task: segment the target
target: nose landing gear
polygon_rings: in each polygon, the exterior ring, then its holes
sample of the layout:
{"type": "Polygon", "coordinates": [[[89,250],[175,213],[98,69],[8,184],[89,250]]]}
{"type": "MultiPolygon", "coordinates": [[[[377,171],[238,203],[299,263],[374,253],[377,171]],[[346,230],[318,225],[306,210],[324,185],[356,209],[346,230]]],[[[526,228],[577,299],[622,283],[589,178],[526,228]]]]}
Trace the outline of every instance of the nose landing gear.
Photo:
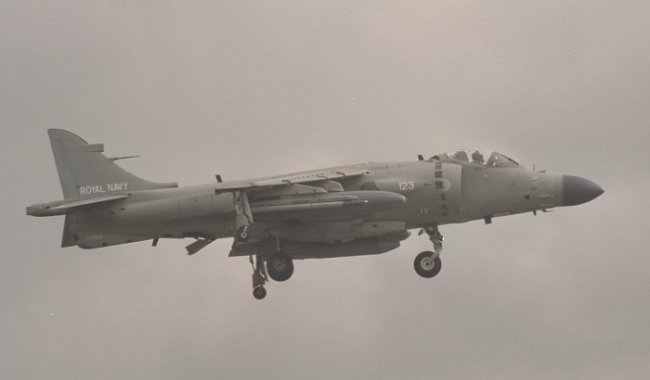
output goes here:
{"type": "Polygon", "coordinates": [[[434,246],[434,251],[424,251],[417,255],[414,261],[414,268],[417,274],[425,278],[431,278],[437,275],[440,271],[442,267],[442,263],[440,257],[439,257],[442,251],[442,245],[443,237],[435,224],[431,226],[427,226],[424,230],[429,236],[434,246]]]}

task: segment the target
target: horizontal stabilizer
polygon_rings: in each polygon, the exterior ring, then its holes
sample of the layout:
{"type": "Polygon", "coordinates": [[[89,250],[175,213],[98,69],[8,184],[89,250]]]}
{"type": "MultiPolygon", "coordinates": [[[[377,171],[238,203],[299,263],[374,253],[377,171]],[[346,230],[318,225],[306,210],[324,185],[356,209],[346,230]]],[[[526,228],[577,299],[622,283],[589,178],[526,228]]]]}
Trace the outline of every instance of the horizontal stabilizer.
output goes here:
{"type": "Polygon", "coordinates": [[[26,214],[33,216],[51,216],[69,214],[94,206],[128,198],[130,194],[118,194],[114,195],[111,195],[99,197],[82,199],[74,199],[38,204],[27,207],[26,214]]]}

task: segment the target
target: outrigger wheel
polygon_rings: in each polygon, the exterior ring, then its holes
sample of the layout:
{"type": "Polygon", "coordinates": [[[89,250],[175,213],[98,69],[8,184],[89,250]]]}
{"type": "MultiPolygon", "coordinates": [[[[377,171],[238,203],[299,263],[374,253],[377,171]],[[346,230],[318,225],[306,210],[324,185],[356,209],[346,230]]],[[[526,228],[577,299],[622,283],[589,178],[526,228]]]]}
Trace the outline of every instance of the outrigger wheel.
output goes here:
{"type": "Polygon", "coordinates": [[[249,241],[250,240],[250,236],[247,225],[243,225],[245,226],[240,227],[236,232],[235,238],[236,242],[241,243],[245,243],[249,241]]]}
{"type": "Polygon", "coordinates": [[[434,258],[434,253],[430,251],[424,251],[417,255],[414,261],[414,268],[417,273],[422,277],[427,278],[431,278],[435,276],[440,272],[442,265],[441,260],[439,256],[434,258]]]}

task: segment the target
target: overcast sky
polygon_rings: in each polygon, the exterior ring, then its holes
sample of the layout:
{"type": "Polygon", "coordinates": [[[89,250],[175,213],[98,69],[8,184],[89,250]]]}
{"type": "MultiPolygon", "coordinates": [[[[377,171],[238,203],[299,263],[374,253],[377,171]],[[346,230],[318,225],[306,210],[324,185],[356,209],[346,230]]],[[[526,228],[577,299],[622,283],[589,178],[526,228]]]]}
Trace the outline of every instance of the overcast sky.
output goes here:
{"type": "Polygon", "coordinates": [[[650,4],[646,1],[206,1],[0,1],[0,201],[0,378],[105,379],[301,378],[426,379],[490,378],[495,379],[640,379],[650,374],[650,265],[648,228],[650,181],[650,4]],[[228,180],[365,161],[408,160],[465,146],[488,146],[512,156],[526,166],[590,178],[607,190],[601,197],[587,204],[535,216],[529,214],[495,219],[491,226],[476,222],[440,227],[446,238],[442,274],[430,281],[413,272],[412,258],[431,246],[426,236],[413,236],[395,251],[377,256],[296,262],[294,277],[286,283],[270,283],[265,301],[252,299],[248,259],[227,257],[231,239],[220,240],[190,259],[184,253],[185,241],[164,240],[154,249],[148,242],[89,251],[59,247],[63,221],[61,217],[36,219],[24,215],[27,204],[62,198],[46,132],[46,128],[68,128],[93,143],[105,143],[108,155],[140,154],[141,158],[123,163],[130,171],[152,180],[194,184],[214,181],[216,172],[228,180]]]}

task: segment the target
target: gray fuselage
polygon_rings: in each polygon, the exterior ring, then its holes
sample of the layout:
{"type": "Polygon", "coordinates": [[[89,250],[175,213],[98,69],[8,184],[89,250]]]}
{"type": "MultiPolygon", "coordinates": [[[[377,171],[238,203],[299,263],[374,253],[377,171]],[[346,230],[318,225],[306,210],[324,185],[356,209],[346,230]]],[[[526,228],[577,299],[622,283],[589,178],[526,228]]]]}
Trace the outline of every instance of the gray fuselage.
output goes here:
{"type": "MultiPolygon", "coordinates": [[[[357,216],[367,221],[404,221],[406,229],[420,228],[431,224],[440,225],[546,209],[562,205],[562,176],[533,172],[520,168],[485,167],[464,163],[425,160],[408,162],[373,163],[354,165],[354,169],[366,169],[368,174],[340,181],[344,191],[377,191],[401,194],[406,198],[405,202],[392,209],[369,214],[364,210],[357,216]]],[[[235,205],[233,194],[216,192],[213,184],[186,187],[133,191],[126,199],[80,213],[74,214],[75,229],[84,235],[78,245],[89,248],[104,245],[113,236],[126,242],[159,238],[203,237],[213,239],[232,237],[235,229],[235,205]]],[[[313,212],[301,212],[291,218],[284,212],[281,220],[293,220],[314,224],[352,218],[356,216],[351,209],[337,214],[325,209],[313,212]]],[[[278,218],[272,212],[264,214],[254,226],[253,233],[272,228],[278,218]]],[[[253,197],[250,204],[255,208],[256,201],[253,197]]]]}

